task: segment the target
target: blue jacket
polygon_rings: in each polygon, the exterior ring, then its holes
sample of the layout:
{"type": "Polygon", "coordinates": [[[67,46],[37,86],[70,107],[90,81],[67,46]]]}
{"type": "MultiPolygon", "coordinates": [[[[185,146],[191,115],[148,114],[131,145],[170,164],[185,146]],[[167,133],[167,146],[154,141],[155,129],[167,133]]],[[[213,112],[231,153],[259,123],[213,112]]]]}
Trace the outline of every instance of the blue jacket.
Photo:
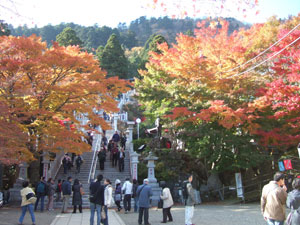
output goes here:
{"type": "Polygon", "coordinates": [[[150,206],[150,198],[153,194],[151,186],[147,185],[148,184],[144,184],[139,186],[136,193],[138,198],[139,206],[140,207],[145,208],[149,208],[150,206]]]}
{"type": "Polygon", "coordinates": [[[71,183],[68,181],[64,181],[62,185],[62,191],[63,195],[71,195],[71,191],[72,191],[71,187],[71,183]]]}

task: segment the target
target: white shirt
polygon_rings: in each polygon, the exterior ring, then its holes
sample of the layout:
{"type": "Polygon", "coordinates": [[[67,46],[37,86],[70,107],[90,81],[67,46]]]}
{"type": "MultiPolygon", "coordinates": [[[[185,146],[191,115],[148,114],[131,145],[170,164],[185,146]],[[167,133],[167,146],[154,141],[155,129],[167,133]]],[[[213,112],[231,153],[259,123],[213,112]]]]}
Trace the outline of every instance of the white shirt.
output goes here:
{"type": "Polygon", "coordinates": [[[130,181],[126,181],[123,185],[122,187],[122,191],[125,191],[125,195],[131,195],[132,193],[132,183],[130,181]]]}

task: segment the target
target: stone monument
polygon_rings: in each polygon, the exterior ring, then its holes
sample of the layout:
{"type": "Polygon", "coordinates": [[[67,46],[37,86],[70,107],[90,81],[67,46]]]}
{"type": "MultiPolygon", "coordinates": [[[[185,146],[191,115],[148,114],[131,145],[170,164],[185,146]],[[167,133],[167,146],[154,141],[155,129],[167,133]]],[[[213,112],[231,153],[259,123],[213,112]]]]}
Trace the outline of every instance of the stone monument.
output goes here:
{"type": "Polygon", "coordinates": [[[144,159],[148,161],[147,165],[148,169],[148,176],[149,184],[152,188],[153,193],[152,200],[152,206],[157,206],[158,202],[160,198],[161,190],[162,192],[161,188],[160,188],[156,178],[155,177],[155,161],[159,158],[155,156],[154,156],[152,152],[150,151],[148,156],[144,159]]]}

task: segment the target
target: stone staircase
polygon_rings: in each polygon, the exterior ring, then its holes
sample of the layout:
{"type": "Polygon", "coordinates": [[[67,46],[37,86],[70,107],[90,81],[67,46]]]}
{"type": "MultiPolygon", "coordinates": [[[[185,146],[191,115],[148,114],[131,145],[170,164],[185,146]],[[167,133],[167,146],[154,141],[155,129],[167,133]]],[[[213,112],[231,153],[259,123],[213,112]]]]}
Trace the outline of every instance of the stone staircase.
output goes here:
{"type": "MultiPolygon", "coordinates": [[[[88,208],[90,204],[88,199],[89,195],[89,181],[88,181],[94,153],[92,150],[91,152],[87,152],[82,154],[82,156],[84,161],[81,167],[79,175],[75,173],[76,169],[75,165],[67,174],[64,174],[63,167],[61,167],[55,179],[56,183],[58,179],[65,180],[70,176],[73,178],[73,182],[77,177],[81,183],[85,193],[83,196],[83,207],[88,208]]],[[[130,161],[128,149],[127,148],[125,152],[124,167],[124,172],[119,172],[118,164],[116,167],[112,167],[112,162],[110,159],[110,153],[107,153],[107,155],[104,170],[100,170],[99,163],[97,159],[96,169],[94,178],[96,178],[98,174],[102,174],[104,178],[109,178],[114,188],[115,180],[117,179],[121,180],[122,184],[123,184],[126,178],[131,178],[130,169],[130,161]]],[[[113,133],[113,129],[106,132],[108,140],[112,137],[113,133]]],[[[55,207],[58,208],[62,207],[62,202],[55,202],[55,207]]],[[[70,200],[70,207],[72,203],[72,197],[70,200]]]]}

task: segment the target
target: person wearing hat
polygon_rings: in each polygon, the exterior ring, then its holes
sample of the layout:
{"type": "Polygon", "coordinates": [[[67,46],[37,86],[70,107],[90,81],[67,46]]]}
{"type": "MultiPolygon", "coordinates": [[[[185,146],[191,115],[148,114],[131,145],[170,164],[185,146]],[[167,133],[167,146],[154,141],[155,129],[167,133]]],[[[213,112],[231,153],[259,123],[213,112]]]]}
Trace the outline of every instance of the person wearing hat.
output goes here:
{"type": "Polygon", "coordinates": [[[115,184],[115,203],[117,206],[119,212],[122,208],[121,205],[122,197],[121,182],[119,179],[116,179],[115,184]]]}
{"type": "Polygon", "coordinates": [[[139,186],[136,193],[138,198],[139,209],[138,224],[141,225],[142,223],[142,218],[144,214],[144,224],[146,225],[150,225],[149,220],[149,215],[150,199],[153,194],[152,189],[150,185],[148,185],[149,181],[148,179],[144,179],[143,183],[144,184],[139,186]]]}

